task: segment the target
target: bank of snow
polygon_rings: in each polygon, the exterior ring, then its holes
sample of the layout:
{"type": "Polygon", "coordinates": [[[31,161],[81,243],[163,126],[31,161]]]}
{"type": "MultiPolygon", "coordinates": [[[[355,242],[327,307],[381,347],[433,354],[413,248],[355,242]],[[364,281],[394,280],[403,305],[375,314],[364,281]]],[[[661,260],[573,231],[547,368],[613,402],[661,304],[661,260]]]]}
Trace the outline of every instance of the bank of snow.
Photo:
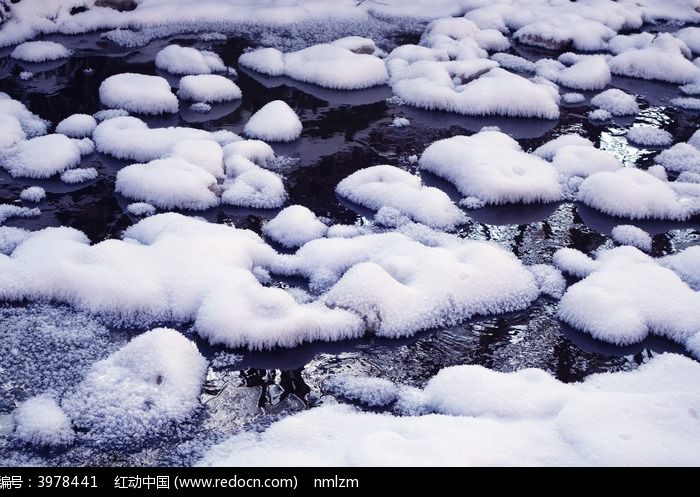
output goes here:
{"type": "MultiPolygon", "coordinates": [[[[423,329],[455,323],[473,316],[507,312],[527,307],[540,293],[532,273],[514,256],[496,245],[434,232],[418,225],[406,224],[401,231],[344,238],[316,238],[303,245],[295,254],[280,255],[251,232],[175,214],[161,214],[147,217],[125,231],[123,240],[111,239],[91,246],[85,235],[71,228],[47,228],[31,233],[17,242],[10,255],[0,255],[0,295],[7,300],[46,299],[67,303],[118,324],[145,326],[166,320],[194,321],[197,332],[214,343],[253,348],[288,347],[315,340],[342,340],[371,332],[388,337],[407,336],[423,329]],[[314,297],[309,303],[297,303],[290,292],[264,285],[266,272],[308,278],[314,297]],[[50,245],[53,251],[46,253],[45,246],[50,245]]],[[[284,238],[284,229],[268,228],[267,232],[287,243],[302,243],[284,238]]]]}
{"type": "Polygon", "coordinates": [[[402,416],[368,413],[346,405],[324,405],[281,420],[262,432],[243,432],[215,446],[198,462],[198,466],[490,466],[696,466],[700,460],[695,444],[700,431],[695,414],[700,406],[700,396],[694,386],[700,379],[700,364],[680,355],[664,354],[654,358],[634,371],[590,375],[582,383],[563,384],[539,369],[526,369],[511,373],[494,372],[476,364],[443,369],[421,390],[398,385],[374,385],[358,381],[339,385],[360,400],[367,397],[367,386],[374,386],[370,399],[394,401],[402,416]]]}
{"type": "MultiPolygon", "coordinates": [[[[598,252],[593,260],[571,249],[563,249],[554,256],[555,263],[564,271],[584,279],[569,287],[559,303],[558,317],[578,329],[586,332],[598,339],[618,345],[625,345],[642,341],[649,333],[658,334],[685,345],[696,357],[700,357],[700,352],[697,348],[697,335],[700,328],[700,295],[686,284],[681,276],[674,272],[675,266],[672,261],[665,264],[663,259],[657,261],[634,247],[624,246],[598,252]]],[[[692,251],[684,257],[679,254],[676,258],[686,263],[678,266],[684,268],[688,260],[697,260],[697,251],[692,251]]]]}

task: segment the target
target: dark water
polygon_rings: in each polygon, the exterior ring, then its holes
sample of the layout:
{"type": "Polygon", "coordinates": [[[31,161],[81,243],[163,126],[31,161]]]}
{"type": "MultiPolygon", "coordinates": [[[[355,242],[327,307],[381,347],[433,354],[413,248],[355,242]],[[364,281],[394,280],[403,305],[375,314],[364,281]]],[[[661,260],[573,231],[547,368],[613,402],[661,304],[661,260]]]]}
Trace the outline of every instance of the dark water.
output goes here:
{"type": "MultiPolygon", "coordinates": [[[[371,214],[340,201],[333,190],[339,181],[358,169],[379,164],[390,164],[414,171],[412,156],[419,156],[432,141],[460,134],[471,134],[486,126],[496,125],[515,138],[529,151],[560,134],[578,133],[635,167],[647,168],[658,151],[630,148],[620,136],[636,119],[669,130],[677,141],[686,141],[698,125],[698,113],[673,108],[667,102],[680,94],[676,86],[615,77],[612,86],[640,95],[640,115],[601,123],[588,121],[589,104],[563,105],[560,120],[474,118],[419,110],[391,103],[389,88],[337,93],[284,78],[268,78],[236,67],[237,57],[250,43],[244,37],[206,43],[186,34],[158,40],[138,49],[120,47],[98,35],[52,38],[76,50],[70,59],[48,64],[26,64],[9,59],[9,49],[0,51],[0,90],[23,102],[33,112],[55,124],[73,113],[92,114],[101,109],[97,90],[100,82],[114,73],[137,72],[166,76],[175,86],[178,79],[159,72],[153,62],[156,52],[171,42],[217,51],[228,65],[238,70],[236,81],[244,94],[241,101],[216,106],[205,116],[183,107],[178,115],[143,118],[152,126],[183,126],[240,133],[251,114],[271,100],[282,99],[291,105],[304,123],[302,139],[290,144],[272,145],[278,155],[297,159],[284,173],[290,204],[301,204],[334,223],[359,224],[371,222],[371,214]],[[412,125],[401,128],[389,126],[395,117],[407,117],[412,125]],[[18,78],[21,70],[35,73],[28,81],[18,78]]],[[[173,325],[196,341],[203,355],[212,360],[201,409],[193,420],[128,448],[85,444],[54,451],[39,451],[2,436],[15,404],[39,392],[37,384],[14,377],[11,370],[0,373],[3,389],[0,407],[0,459],[16,465],[20,461],[51,465],[191,465],[206,445],[244,429],[262,428],[277,418],[321,403],[326,395],[324,380],[340,372],[374,376],[420,387],[443,367],[460,364],[480,364],[501,372],[529,367],[543,368],[564,382],[578,381],[593,373],[632,369],[662,351],[683,352],[682,347],[655,336],[624,349],[602,343],[562,324],[555,318],[556,302],[544,296],[522,312],[473,320],[454,327],[424,331],[410,338],[391,340],[371,337],[337,343],[312,343],[294,349],[259,352],[233,351],[207,345],[185,325],[173,325]]],[[[550,263],[553,252],[565,246],[589,253],[602,246],[614,246],[609,237],[613,227],[630,221],[615,219],[571,202],[546,205],[491,207],[468,212],[469,220],[458,229],[461,237],[495,241],[515,253],[525,264],[550,263]]],[[[96,153],[84,157],[82,167],[95,167],[100,175],[95,181],[71,186],[56,180],[17,180],[0,170],[0,200],[15,203],[23,187],[42,185],[47,193],[38,218],[8,220],[4,225],[38,229],[48,226],[70,226],[85,232],[93,242],[119,237],[123,229],[138,221],[124,210],[129,201],[114,192],[115,173],[127,163],[96,153]]],[[[700,241],[699,223],[633,222],[653,235],[652,256],[672,254],[700,241]]],[[[195,214],[259,232],[263,223],[278,212],[222,207],[195,214]]],[[[103,358],[141,330],[105,330],[96,333],[103,358]]],[[[423,180],[456,195],[453,187],[427,174],[423,180]]],[[[0,330],[11,328],[6,321],[17,317],[9,311],[1,315],[0,330]]],[[[80,367],[90,367],[87,355],[80,367]]],[[[41,362],[40,351],[32,357],[41,362]]],[[[5,310],[17,307],[6,303],[5,310]]]]}

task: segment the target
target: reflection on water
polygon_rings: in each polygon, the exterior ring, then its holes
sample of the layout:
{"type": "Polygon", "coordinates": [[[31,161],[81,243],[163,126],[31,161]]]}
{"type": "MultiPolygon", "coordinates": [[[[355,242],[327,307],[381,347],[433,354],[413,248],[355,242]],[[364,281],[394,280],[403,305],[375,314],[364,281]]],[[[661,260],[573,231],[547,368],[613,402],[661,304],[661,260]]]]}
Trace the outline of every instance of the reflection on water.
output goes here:
{"type": "Polygon", "coordinates": [[[644,152],[635,146],[629,143],[625,137],[626,129],[613,128],[600,134],[600,143],[599,148],[608,152],[615,156],[625,167],[633,167],[644,154],[644,152]]]}
{"type": "Polygon", "coordinates": [[[268,89],[285,86],[294,88],[306,94],[311,95],[334,106],[345,105],[357,106],[371,104],[384,101],[392,95],[391,89],[384,85],[360,90],[336,91],[328,89],[315,85],[295,80],[285,76],[279,76],[275,77],[266,75],[243,67],[239,67],[239,73],[244,73],[268,89]]]}
{"type": "Polygon", "coordinates": [[[457,127],[464,130],[461,134],[469,135],[477,132],[486,127],[495,127],[516,139],[529,138],[537,138],[554,129],[558,125],[558,120],[533,119],[513,117],[511,118],[495,116],[478,117],[461,115],[442,111],[428,111],[409,106],[403,105],[399,107],[402,114],[411,121],[426,126],[434,128],[447,128],[457,127]]]}

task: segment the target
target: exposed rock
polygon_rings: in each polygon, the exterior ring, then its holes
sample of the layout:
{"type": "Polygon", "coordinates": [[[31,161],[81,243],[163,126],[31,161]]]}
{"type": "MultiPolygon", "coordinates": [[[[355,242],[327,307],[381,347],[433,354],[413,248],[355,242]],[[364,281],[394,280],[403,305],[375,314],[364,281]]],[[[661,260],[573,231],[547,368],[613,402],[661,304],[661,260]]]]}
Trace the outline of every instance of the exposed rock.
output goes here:
{"type": "Polygon", "coordinates": [[[137,2],[134,0],[95,0],[95,6],[100,7],[107,7],[115,9],[119,11],[129,11],[134,10],[137,6],[137,2]]]}

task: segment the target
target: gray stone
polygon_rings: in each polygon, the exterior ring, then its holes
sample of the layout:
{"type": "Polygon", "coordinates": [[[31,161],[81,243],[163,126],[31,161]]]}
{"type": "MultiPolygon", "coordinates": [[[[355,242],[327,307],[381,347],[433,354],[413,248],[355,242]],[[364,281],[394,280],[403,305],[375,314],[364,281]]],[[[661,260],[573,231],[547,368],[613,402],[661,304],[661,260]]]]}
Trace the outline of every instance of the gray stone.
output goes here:
{"type": "Polygon", "coordinates": [[[135,0],[95,0],[95,6],[100,7],[107,7],[112,8],[119,11],[128,11],[133,10],[138,6],[135,0]]]}

